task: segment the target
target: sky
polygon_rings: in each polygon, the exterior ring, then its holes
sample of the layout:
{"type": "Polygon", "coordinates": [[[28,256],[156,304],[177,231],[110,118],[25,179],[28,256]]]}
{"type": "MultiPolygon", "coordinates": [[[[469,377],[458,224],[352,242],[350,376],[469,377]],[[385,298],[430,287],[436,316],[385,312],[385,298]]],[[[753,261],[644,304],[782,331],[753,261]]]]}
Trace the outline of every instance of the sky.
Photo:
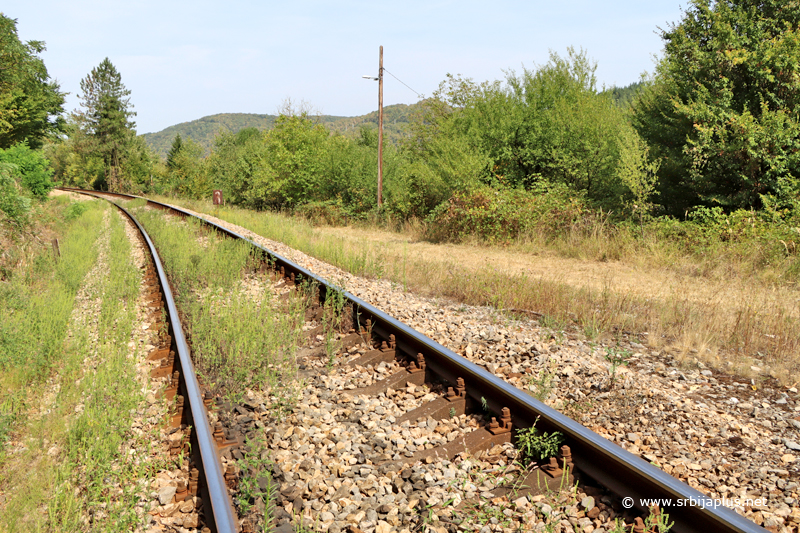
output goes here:
{"type": "Polygon", "coordinates": [[[568,46],[584,50],[596,63],[599,84],[623,86],[639,80],[641,73],[652,71],[663,50],[659,30],[680,21],[686,3],[675,0],[620,0],[614,3],[576,0],[536,1],[406,0],[402,2],[341,0],[334,2],[316,1],[230,0],[226,2],[155,0],[6,0],[0,10],[5,16],[16,19],[19,39],[46,41],[47,50],[41,55],[49,72],[67,95],[66,111],[79,107],[80,81],[107,56],[116,67],[131,95],[138,133],[156,132],[172,125],[219,113],[247,113],[276,114],[287,99],[297,104],[304,102],[315,113],[353,117],[377,110],[378,82],[362,79],[362,75],[378,76],[379,45],[384,46],[384,105],[416,103],[420,95],[430,96],[449,72],[481,82],[505,79],[505,72],[546,64],[551,51],[566,57],[568,46]]]}

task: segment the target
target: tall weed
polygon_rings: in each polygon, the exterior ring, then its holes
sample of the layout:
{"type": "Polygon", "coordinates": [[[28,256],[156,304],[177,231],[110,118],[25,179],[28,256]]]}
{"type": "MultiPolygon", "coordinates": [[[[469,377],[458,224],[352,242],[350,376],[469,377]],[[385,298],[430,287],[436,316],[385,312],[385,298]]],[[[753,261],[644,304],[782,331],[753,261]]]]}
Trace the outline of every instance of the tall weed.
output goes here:
{"type": "Polygon", "coordinates": [[[179,222],[155,211],[139,210],[136,214],[155,242],[177,294],[178,304],[185,316],[184,324],[192,349],[194,360],[200,370],[212,383],[225,388],[239,390],[243,387],[261,388],[275,384],[281,376],[292,375],[295,370],[294,354],[299,341],[302,312],[300,305],[291,301],[285,304],[277,302],[263,279],[255,286],[242,281],[257,265],[253,247],[244,242],[219,236],[200,227],[199,223],[190,219],[179,222]]]}

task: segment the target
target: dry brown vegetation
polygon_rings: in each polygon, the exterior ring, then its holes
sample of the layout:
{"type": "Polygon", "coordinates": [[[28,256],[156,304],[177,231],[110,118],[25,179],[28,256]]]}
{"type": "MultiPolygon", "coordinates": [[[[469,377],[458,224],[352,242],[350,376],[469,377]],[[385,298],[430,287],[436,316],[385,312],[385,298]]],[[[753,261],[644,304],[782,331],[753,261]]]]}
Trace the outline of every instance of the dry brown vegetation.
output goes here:
{"type": "Polygon", "coordinates": [[[408,289],[469,304],[490,305],[513,312],[537,316],[542,323],[558,331],[567,329],[591,339],[611,338],[624,332],[636,335],[653,350],[665,350],[688,362],[698,358],[726,371],[749,375],[772,375],[786,382],[796,382],[800,369],[796,355],[800,341],[800,293],[791,281],[784,281],[767,267],[755,271],[747,258],[700,261],[664,245],[647,255],[617,252],[609,254],[609,243],[599,238],[546,246],[533,237],[505,247],[476,244],[434,244],[420,239],[419,228],[409,227],[397,232],[365,227],[312,227],[300,219],[230,208],[215,209],[207,203],[169,200],[225,219],[359,274],[385,277],[408,289]],[[607,261],[610,254],[620,260],[607,261]]]}

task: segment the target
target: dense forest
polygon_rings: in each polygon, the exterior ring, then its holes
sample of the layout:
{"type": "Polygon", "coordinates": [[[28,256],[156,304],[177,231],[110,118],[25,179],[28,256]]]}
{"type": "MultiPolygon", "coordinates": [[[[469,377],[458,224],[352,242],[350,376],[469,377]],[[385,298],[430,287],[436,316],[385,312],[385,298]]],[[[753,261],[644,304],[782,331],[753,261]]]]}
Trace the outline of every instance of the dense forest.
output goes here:
{"type": "Polygon", "coordinates": [[[800,77],[800,7],[775,1],[730,0],[724,3],[693,0],[681,20],[659,31],[665,48],[654,72],[623,89],[598,87],[595,65],[587,51],[570,49],[564,54],[552,52],[548,62],[517,72],[509,70],[504,79],[481,81],[449,74],[432,96],[410,106],[391,106],[386,109],[383,206],[377,207],[377,113],[356,117],[316,116],[287,104],[278,116],[233,114],[208,117],[144,137],[136,135],[132,99],[114,65],[105,59],[81,84],[82,110],[64,115],[63,97],[39,58],[43,42],[19,43],[13,21],[3,19],[4,47],[17,63],[0,73],[0,168],[3,217],[20,221],[27,205],[53,182],[102,189],[208,198],[212,189],[222,189],[227,201],[255,209],[276,209],[335,220],[417,220],[430,225],[431,238],[458,239],[470,234],[496,241],[514,238],[537,225],[551,227],[554,234],[594,217],[625,227],[686,234],[692,223],[724,238],[769,227],[769,236],[793,254],[800,192],[800,77]]]}

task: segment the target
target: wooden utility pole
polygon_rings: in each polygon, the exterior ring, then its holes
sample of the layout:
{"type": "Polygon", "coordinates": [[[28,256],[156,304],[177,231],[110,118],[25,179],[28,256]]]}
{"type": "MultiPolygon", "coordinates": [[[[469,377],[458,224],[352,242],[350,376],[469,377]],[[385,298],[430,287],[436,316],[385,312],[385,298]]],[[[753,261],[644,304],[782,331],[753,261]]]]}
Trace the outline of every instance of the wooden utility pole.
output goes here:
{"type": "Polygon", "coordinates": [[[380,209],[382,205],[382,192],[383,170],[383,47],[381,44],[379,55],[379,75],[378,79],[379,85],[379,114],[378,151],[378,176],[377,199],[378,208],[380,209]]]}

